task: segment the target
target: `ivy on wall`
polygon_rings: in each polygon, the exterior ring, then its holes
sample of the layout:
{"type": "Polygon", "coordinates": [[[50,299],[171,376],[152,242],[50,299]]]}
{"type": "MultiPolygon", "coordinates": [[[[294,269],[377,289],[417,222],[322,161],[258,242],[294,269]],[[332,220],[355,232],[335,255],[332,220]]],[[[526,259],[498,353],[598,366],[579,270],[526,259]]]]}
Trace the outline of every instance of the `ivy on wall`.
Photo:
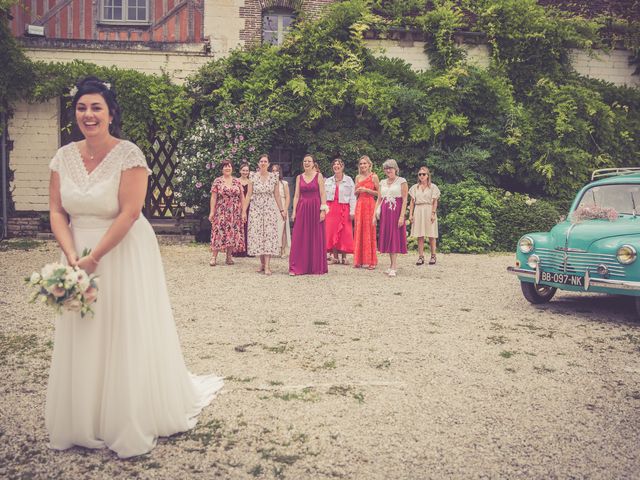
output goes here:
{"type": "Polygon", "coordinates": [[[70,88],[79,80],[88,75],[94,75],[110,83],[115,92],[122,111],[122,130],[125,136],[134,142],[144,150],[148,150],[154,135],[171,133],[176,139],[182,136],[190,122],[193,101],[184,87],[173,84],[167,75],[156,75],[146,74],[130,69],[122,69],[115,67],[104,67],[78,60],[68,63],[55,63],[35,62],[34,65],[37,81],[31,92],[31,100],[38,101],[68,95],[70,88]]]}

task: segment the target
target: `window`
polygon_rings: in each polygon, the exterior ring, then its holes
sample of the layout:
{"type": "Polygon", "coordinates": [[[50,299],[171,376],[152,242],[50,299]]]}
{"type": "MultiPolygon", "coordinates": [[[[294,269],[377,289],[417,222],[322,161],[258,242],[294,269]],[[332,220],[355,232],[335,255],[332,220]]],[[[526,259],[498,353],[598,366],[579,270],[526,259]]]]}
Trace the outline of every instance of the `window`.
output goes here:
{"type": "Polygon", "coordinates": [[[262,40],[264,44],[281,45],[286,34],[295,19],[295,15],[292,11],[284,10],[267,10],[263,12],[262,21],[262,40]]]}
{"type": "Polygon", "coordinates": [[[148,22],[148,0],[103,0],[102,20],[106,22],[123,22],[144,23],[148,22]]]}

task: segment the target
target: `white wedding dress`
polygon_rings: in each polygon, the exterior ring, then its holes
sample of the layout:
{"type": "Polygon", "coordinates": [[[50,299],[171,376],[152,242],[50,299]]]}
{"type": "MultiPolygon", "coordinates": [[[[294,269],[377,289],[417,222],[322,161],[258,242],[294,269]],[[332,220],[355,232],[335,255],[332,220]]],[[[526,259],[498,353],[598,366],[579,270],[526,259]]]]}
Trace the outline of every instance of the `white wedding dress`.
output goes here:
{"type": "MultiPolygon", "coordinates": [[[[52,448],[61,450],[77,445],[89,448],[108,447],[123,458],[144,454],[153,448],[158,437],[188,430],[196,424],[196,417],[222,387],[223,379],[213,376],[195,376],[189,373],[184,362],[171,309],[157,240],[148,221],[141,215],[120,243],[102,258],[96,272],[99,277],[98,301],[93,305],[95,314],[81,318],[79,313],[65,312],[56,319],[54,348],[48,386],[45,420],[52,448]]],[[[119,211],[118,194],[121,171],[135,167],[148,167],[139,147],[128,141],[120,141],[90,174],[86,171],[76,143],[59,148],[49,167],[59,173],[62,205],[71,217],[71,228],[77,253],[94,247],[110,226],[119,211]]]]}

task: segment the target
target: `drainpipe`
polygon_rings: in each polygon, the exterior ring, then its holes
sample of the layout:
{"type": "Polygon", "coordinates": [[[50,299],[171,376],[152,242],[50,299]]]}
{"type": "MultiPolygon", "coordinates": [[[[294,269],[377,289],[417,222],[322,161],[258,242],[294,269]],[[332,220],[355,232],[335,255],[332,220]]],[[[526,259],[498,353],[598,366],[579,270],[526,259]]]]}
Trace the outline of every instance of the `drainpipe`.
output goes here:
{"type": "Polygon", "coordinates": [[[1,142],[1,158],[0,165],[2,172],[1,178],[2,190],[2,204],[3,234],[2,238],[6,238],[8,235],[8,207],[7,203],[8,197],[7,174],[8,165],[7,150],[7,135],[8,131],[7,118],[7,113],[3,111],[0,115],[0,125],[2,129],[0,140],[1,142]]]}

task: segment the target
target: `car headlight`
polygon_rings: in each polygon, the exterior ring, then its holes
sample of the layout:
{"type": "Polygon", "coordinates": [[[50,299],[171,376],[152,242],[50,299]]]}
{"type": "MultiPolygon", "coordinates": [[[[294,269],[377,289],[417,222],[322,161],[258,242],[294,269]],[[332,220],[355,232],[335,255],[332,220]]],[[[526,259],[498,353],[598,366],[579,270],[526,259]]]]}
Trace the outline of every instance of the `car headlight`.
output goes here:
{"type": "Polygon", "coordinates": [[[636,260],[637,256],[637,251],[633,246],[629,245],[622,245],[617,251],[616,255],[618,262],[624,265],[627,265],[632,263],[636,260]]]}
{"type": "Polygon", "coordinates": [[[527,260],[527,263],[530,268],[535,269],[538,265],[540,261],[540,259],[537,255],[533,254],[534,255],[529,256],[527,260]]]}
{"type": "Polygon", "coordinates": [[[520,251],[523,253],[529,253],[533,250],[534,246],[534,242],[532,238],[528,236],[525,236],[520,239],[519,244],[520,251]]]}

